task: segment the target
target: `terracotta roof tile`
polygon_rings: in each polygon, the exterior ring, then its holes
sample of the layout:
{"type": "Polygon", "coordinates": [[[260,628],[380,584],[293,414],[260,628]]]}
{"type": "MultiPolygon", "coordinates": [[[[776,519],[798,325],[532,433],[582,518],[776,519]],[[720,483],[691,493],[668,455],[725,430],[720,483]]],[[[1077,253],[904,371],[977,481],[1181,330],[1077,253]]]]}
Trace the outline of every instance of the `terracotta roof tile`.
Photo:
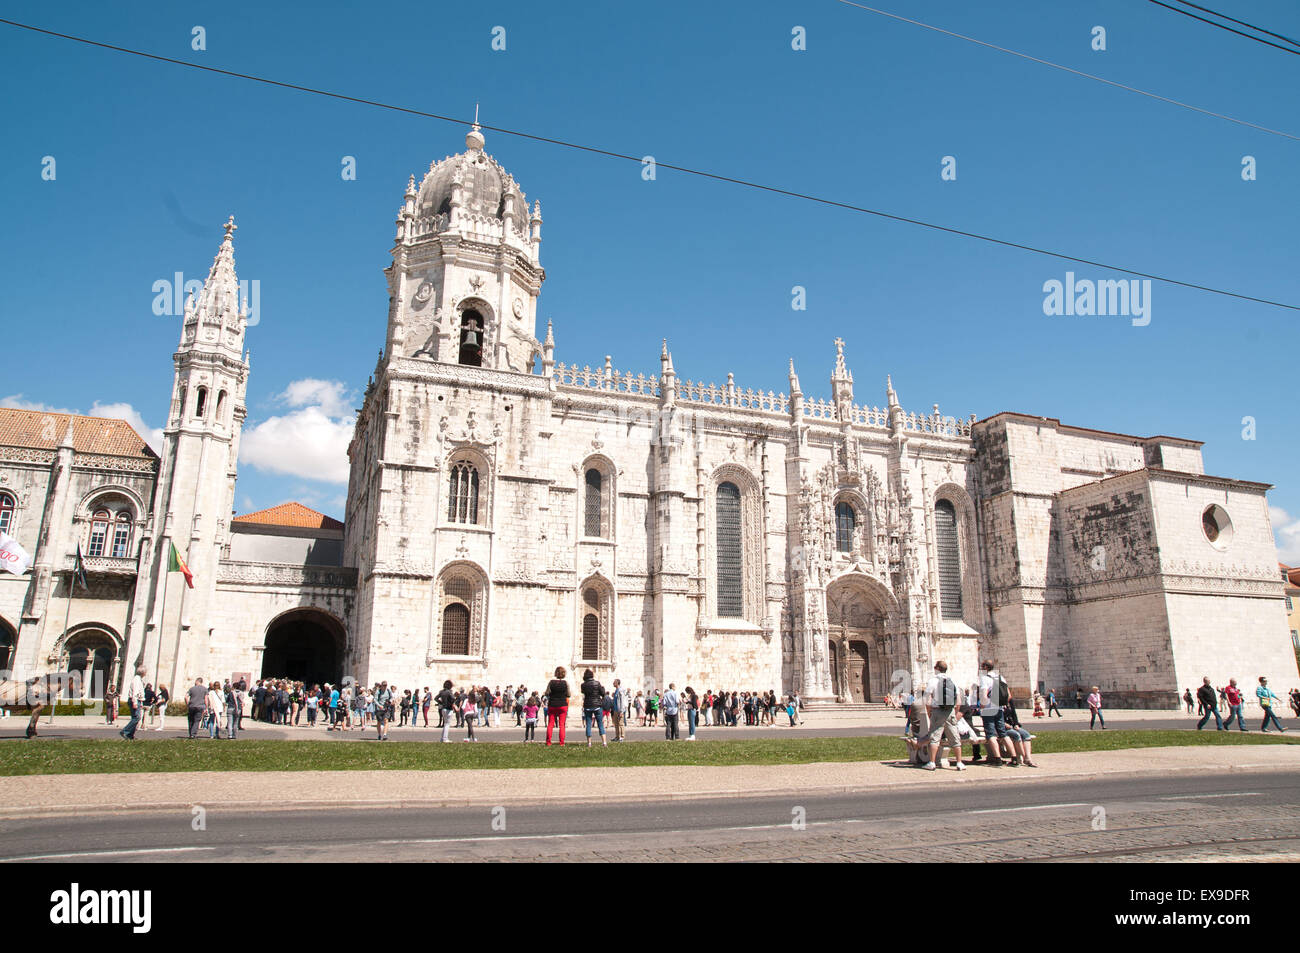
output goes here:
{"type": "Polygon", "coordinates": [[[73,430],[73,445],[76,452],[157,459],[157,455],[126,420],[11,408],[0,408],[0,446],[52,449],[57,449],[67,434],[70,422],[73,430]]]}
{"type": "Polygon", "coordinates": [[[234,517],[233,522],[250,523],[265,525],[320,529],[343,529],[343,523],[296,502],[289,502],[255,512],[234,517]]]}

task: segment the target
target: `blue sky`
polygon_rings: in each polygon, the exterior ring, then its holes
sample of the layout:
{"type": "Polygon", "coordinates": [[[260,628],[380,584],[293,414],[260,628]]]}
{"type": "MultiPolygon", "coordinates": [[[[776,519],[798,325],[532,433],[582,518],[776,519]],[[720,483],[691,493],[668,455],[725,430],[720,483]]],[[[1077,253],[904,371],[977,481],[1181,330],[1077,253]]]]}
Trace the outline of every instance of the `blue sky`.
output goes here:
{"type": "MultiPolygon", "coordinates": [[[[130,48],[455,116],[469,116],[479,101],[483,122],[690,166],[1290,303],[1300,303],[1295,234],[1300,143],[1161,103],[829,0],[698,4],[350,4],[2,3],[5,17],[130,48]],[[940,161],[956,157],[957,180],[941,181],[940,161]],[[1241,161],[1254,155],[1259,178],[1243,182],[1241,161]],[[206,28],[206,51],[191,50],[193,26],[206,28]],[[791,50],[793,27],[806,28],[807,50],[791,50]],[[493,27],[505,27],[506,50],[492,50],[493,27]]],[[[1297,313],[1156,283],[1147,327],[1125,317],[1044,316],[1044,281],[1122,275],[668,171],[644,182],[638,165],[488,132],[487,148],[544,207],[542,317],[555,321],[558,359],[652,373],[665,335],[680,376],[781,390],[793,356],[806,394],[828,396],[834,337],[843,336],[859,403],[881,404],[888,372],[907,408],[981,417],[1012,409],[1101,429],[1204,439],[1207,472],[1270,483],[1283,558],[1300,561],[1300,491],[1288,404],[1297,313]],[[807,311],[791,310],[793,286],[807,288],[807,311]],[[1255,418],[1255,440],[1242,439],[1245,416],[1255,418]]],[[[0,393],[7,403],[122,414],[151,429],[164,423],[179,319],[152,313],[156,280],[205,277],[229,214],[235,214],[238,275],[260,281],[260,324],[250,330],[249,420],[235,503],[241,512],[295,498],[340,517],[346,482],[341,448],[384,335],[387,299],[383,276],[406,177],[463,148],[464,128],[126,56],[0,26],[1,103],[2,315],[9,354],[0,393]],[[342,156],[356,157],[356,181],[340,177],[342,156]],[[57,179],[42,181],[42,157],[56,158],[57,179]]],[[[1072,3],[879,0],[887,10],[1300,136],[1300,59],[1135,0],[1072,3]],[[1095,25],[1106,27],[1107,50],[1090,48],[1095,25]]],[[[1298,36],[1300,7],[1284,0],[1220,0],[1225,13],[1298,36]]]]}

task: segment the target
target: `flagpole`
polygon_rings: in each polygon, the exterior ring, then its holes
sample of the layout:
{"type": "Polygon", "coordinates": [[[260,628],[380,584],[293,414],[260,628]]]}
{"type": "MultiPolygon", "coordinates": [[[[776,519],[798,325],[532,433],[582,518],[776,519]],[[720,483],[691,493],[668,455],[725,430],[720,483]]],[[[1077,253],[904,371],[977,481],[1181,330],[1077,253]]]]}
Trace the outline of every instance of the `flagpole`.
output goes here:
{"type": "MultiPolygon", "coordinates": [[[[75,590],[76,574],[75,569],[69,576],[69,591],[67,596],[65,612],[65,623],[62,642],[63,648],[59,657],[61,662],[63,653],[67,651],[66,647],[72,597],[75,590]]],[[[53,726],[55,708],[57,704],[58,694],[55,690],[54,696],[50,701],[50,710],[46,726],[53,726]]],[[[61,684],[61,679],[57,678],[58,672],[53,683],[47,680],[47,696],[51,684],[57,685],[61,684]]],[[[88,665],[88,667],[93,669],[93,665],[88,665]]]]}
{"type": "MultiPolygon", "coordinates": [[[[153,673],[155,685],[160,684],[161,647],[165,622],[165,608],[167,592],[170,575],[170,548],[167,553],[167,564],[162,569],[162,595],[155,635],[156,641],[154,667],[153,673]]],[[[175,684],[171,689],[175,692],[175,684]]]]}

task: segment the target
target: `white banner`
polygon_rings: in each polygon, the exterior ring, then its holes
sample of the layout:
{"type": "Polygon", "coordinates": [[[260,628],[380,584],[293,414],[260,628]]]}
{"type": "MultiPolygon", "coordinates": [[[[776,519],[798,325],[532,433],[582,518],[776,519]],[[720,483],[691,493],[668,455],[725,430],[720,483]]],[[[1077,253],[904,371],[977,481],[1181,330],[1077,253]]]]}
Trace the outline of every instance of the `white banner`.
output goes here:
{"type": "Polygon", "coordinates": [[[4,533],[0,531],[0,570],[6,571],[16,575],[22,575],[31,567],[32,558],[15,540],[4,533]]]}

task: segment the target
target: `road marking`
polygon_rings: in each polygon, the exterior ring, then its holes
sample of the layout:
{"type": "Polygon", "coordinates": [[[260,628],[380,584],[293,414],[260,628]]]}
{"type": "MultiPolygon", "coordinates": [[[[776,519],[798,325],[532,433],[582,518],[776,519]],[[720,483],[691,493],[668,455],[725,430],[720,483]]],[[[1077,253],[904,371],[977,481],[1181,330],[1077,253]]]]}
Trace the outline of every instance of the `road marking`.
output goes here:
{"type": "Polygon", "coordinates": [[[990,809],[970,810],[963,813],[969,814],[986,814],[1041,810],[1071,807],[1086,806],[1088,802],[1073,802],[1065,803],[1011,808],[995,809],[990,809]]]}
{"type": "Polygon", "coordinates": [[[1162,796],[1157,799],[1161,800],[1171,801],[1178,800],[1203,799],[1233,797],[1263,796],[1262,792],[1235,792],[1231,793],[1221,793],[1194,795],[1162,796]]]}
{"type": "Polygon", "coordinates": [[[0,858],[0,863],[21,862],[40,860],[68,858],[89,858],[103,856],[120,856],[145,854],[193,852],[200,851],[213,851],[216,847],[205,847],[193,846],[187,847],[153,848],[60,853],[0,858]]]}

